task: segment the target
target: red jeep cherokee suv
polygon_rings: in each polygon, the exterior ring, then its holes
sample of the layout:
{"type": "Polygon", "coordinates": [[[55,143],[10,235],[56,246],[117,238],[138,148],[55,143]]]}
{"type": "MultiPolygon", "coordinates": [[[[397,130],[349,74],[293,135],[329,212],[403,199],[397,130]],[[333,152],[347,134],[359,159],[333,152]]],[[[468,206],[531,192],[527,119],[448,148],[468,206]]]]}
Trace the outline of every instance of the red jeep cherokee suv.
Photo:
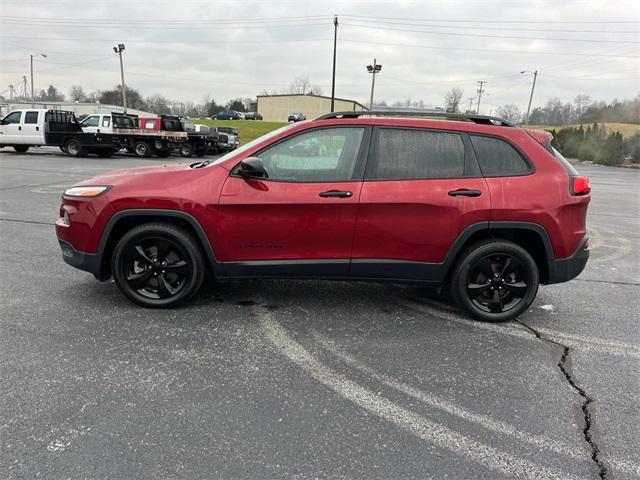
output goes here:
{"type": "Polygon", "coordinates": [[[113,276],[119,289],[133,302],[148,307],[173,307],[194,296],[209,269],[218,280],[246,278],[315,278],[448,284],[455,301],[477,320],[504,321],[520,315],[532,302],[540,285],[568,281],[582,272],[589,255],[585,222],[590,195],[589,179],[580,176],[550,144],[550,134],[518,128],[494,117],[437,113],[419,116],[408,112],[340,112],[278,129],[212,162],[137,168],[99,175],[64,191],[56,231],[65,261],[104,280],[113,276]]]}

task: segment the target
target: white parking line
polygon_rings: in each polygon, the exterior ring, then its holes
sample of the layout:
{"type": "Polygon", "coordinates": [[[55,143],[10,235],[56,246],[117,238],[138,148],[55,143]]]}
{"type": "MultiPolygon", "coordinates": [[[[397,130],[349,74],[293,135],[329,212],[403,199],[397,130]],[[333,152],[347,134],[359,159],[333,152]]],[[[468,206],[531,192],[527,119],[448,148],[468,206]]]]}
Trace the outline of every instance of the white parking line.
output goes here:
{"type": "Polygon", "coordinates": [[[500,472],[510,477],[537,480],[541,478],[556,479],[579,478],[572,475],[532,463],[472,439],[445,426],[428,420],[417,414],[369,390],[323,364],[287,334],[286,330],[272,318],[269,312],[261,308],[258,312],[258,319],[267,337],[280,352],[319,382],[325,385],[344,398],[419,438],[456,454],[464,456],[492,470],[500,472]]]}
{"type": "MultiPolygon", "coordinates": [[[[344,351],[332,340],[316,331],[313,331],[313,336],[319,345],[339,358],[351,367],[361,371],[386,385],[411,397],[431,406],[495,432],[513,437],[523,442],[580,460],[589,460],[590,452],[586,449],[577,448],[573,446],[561,443],[549,437],[521,431],[509,424],[492,418],[488,416],[469,411],[432,394],[415,388],[407,384],[398,381],[369,367],[344,351]]],[[[621,472],[632,473],[640,476],[640,465],[627,460],[606,458],[607,465],[621,472]]]]}

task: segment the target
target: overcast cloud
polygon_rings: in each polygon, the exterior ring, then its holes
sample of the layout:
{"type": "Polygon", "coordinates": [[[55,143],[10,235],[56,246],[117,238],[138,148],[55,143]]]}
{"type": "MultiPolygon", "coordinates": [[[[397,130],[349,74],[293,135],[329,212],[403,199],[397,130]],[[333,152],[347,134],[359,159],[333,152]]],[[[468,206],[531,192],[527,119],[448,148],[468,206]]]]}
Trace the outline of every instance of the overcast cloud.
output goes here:
{"type": "Polygon", "coordinates": [[[368,103],[371,78],[364,67],[376,57],[384,67],[376,80],[376,99],[390,102],[410,98],[440,107],[446,91],[455,86],[463,88],[466,103],[477,94],[475,80],[487,80],[483,112],[488,113],[498,105],[513,103],[525,110],[532,78],[518,72],[537,69],[539,74],[534,106],[556,96],[567,102],[583,92],[600,101],[635,97],[640,90],[640,1],[549,0],[527,1],[512,0],[314,1],[290,0],[234,1],[176,0],[139,1],[1,0],[0,92],[29,73],[29,53],[47,53],[35,61],[35,85],[38,90],[53,84],[67,95],[71,85],[80,84],[88,91],[109,89],[120,82],[117,57],[111,50],[116,43],[126,43],[124,58],[127,84],[148,96],[156,94],[183,101],[199,101],[208,93],[220,104],[233,97],[253,97],[264,90],[283,90],[294,77],[304,75],[330,95],[333,40],[332,14],[339,15],[336,96],[368,103]]]}

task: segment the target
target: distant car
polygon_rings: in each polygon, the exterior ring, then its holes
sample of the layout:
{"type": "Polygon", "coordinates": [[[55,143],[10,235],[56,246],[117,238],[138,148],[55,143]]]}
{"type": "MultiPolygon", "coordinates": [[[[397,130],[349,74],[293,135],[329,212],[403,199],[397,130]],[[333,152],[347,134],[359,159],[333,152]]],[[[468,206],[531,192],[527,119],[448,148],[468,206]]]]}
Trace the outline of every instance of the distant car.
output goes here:
{"type": "Polygon", "coordinates": [[[297,122],[301,121],[306,120],[306,118],[303,114],[298,112],[293,112],[295,113],[290,113],[288,117],[288,122],[297,122]]]}
{"type": "Polygon", "coordinates": [[[247,112],[244,114],[244,118],[247,120],[263,120],[263,116],[257,112],[247,112]]]}
{"type": "Polygon", "coordinates": [[[229,110],[230,111],[223,111],[216,114],[211,117],[212,119],[217,120],[238,120],[242,119],[241,115],[238,112],[229,110]]]}

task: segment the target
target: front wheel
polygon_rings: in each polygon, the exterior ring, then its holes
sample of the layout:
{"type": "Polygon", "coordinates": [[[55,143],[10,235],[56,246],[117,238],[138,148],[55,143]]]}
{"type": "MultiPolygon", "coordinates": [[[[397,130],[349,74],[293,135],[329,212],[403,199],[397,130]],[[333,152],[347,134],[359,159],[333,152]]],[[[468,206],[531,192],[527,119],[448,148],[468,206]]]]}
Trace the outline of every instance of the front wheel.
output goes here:
{"type": "Polygon", "coordinates": [[[157,308],[172,308],[188,300],[198,291],[204,278],[205,266],[204,258],[196,241],[187,231],[171,224],[161,223],[151,223],[138,226],[125,233],[116,246],[112,258],[112,271],[116,284],[122,293],[136,304],[146,307],[157,308]]]}
{"type": "Polygon", "coordinates": [[[536,263],[527,251],[515,243],[497,239],[480,242],[473,245],[462,254],[454,267],[450,282],[451,293],[457,304],[478,320],[489,322],[501,322],[514,319],[528,308],[536,296],[539,284],[539,273],[536,263]]]}
{"type": "Polygon", "coordinates": [[[182,143],[180,146],[180,155],[184,157],[191,157],[193,154],[193,149],[191,145],[187,143],[182,143]]]}
{"type": "Polygon", "coordinates": [[[20,153],[24,153],[28,151],[29,150],[29,146],[27,145],[16,145],[13,147],[16,152],[20,153]]]}

